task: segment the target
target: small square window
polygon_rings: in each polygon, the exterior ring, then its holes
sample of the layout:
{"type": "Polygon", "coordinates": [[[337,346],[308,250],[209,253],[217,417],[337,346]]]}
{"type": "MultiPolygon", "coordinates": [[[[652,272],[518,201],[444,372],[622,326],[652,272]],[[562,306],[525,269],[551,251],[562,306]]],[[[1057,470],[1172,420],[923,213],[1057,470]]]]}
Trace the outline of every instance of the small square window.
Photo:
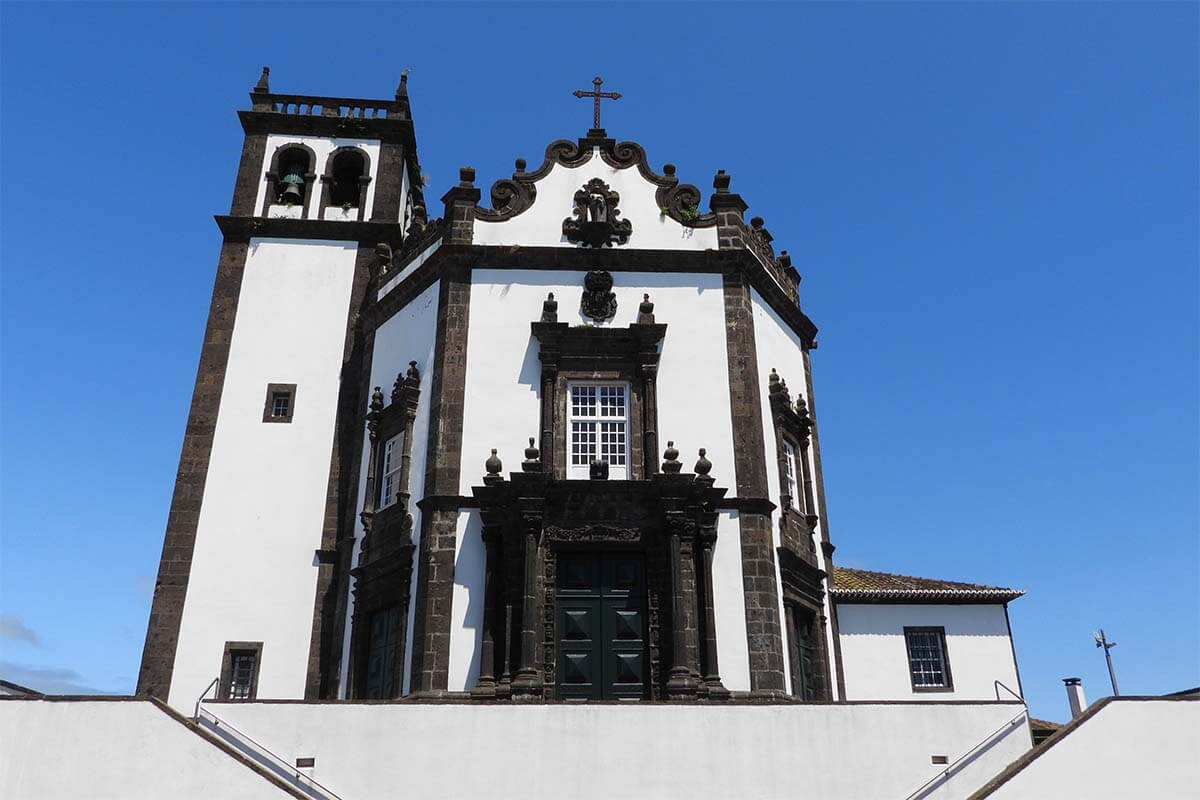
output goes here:
{"type": "Polygon", "coordinates": [[[913,691],[949,691],[953,689],[944,631],[944,627],[905,627],[904,631],[911,683],[913,691]]]}
{"type": "Polygon", "coordinates": [[[263,422],[282,423],[289,423],[293,420],[296,392],[296,384],[268,383],[263,415],[263,422]]]}
{"type": "Polygon", "coordinates": [[[239,700],[252,700],[256,698],[262,650],[262,642],[226,642],[223,656],[218,695],[220,699],[239,700]]]}

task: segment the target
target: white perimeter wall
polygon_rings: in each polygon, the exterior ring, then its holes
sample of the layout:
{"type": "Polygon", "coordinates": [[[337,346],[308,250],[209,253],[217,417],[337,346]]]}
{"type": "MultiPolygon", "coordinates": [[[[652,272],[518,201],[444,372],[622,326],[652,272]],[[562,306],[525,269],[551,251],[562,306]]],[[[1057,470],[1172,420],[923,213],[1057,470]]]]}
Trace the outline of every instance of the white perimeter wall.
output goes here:
{"type": "MultiPolygon", "coordinates": [[[[435,282],[377,329],[371,364],[371,387],[379,386],[385,395],[385,402],[390,403],[390,393],[398,374],[406,372],[410,361],[416,361],[420,377],[420,396],[413,428],[410,469],[410,512],[413,517],[413,538],[419,552],[422,513],[415,503],[423,498],[428,432],[432,371],[435,343],[437,308],[440,283],[435,282]]],[[[344,697],[347,689],[354,579],[351,577],[344,637],[339,696],[344,697]]],[[[369,450],[369,440],[364,429],[356,509],[364,508],[369,450]]],[[[415,604],[410,602],[404,670],[404,691],[407,692],[412,649],[411,642],[415,604]]],[[[356,526],[355,566],[364,532],[359,521],[356,526]]]]}
{"type": "Polygon", "coordinates": [[[475,221],[473,243],[486,245],[573,246],[562,234],[562,221],[573,214],[574,194],[589,180],[598,176],[620,195],[618,206],[619,218],[632,222],[632,232],[627,243],[614,248],[693,250],[718,249],[716,227],[690,228],[661,213],[654,195],[658,187],[642,178],[636,167],[615,169],[604,162],[596,150],[589,161],[580,167],[572,169],[556,163],[546,177],[536,183],[537,196],[532,206],[517,216],[502,222],[475,221]]]}
{"type": "Polygon", "coordinates": [[[168,798],[199,800],[218,796],[224,800],[267,800],[291,796],[146,700],[54,702],[39,700],[13,700],[0,703],[0,796],[8,800],[161,800],[168,798]]]}
{"type": "MultiPolygon", "coordinates": [[[[751,290],[757,363],[756,377],[759,382],[767,478],[771,501],[779,506],[782,492],[776,455],[776,439],[769,399],[769,374],[773,368],[786,383],[793,403],[802,396],[810,407],[801,339],[783,321],[757,291],[751,290]]],[[[833,625],[826,623],[826,650],[831,678],[830,692],[837,699],[837,665],[834,658],[833,625]]],[[[809,450],[809,467],[813,480],[813,498],[818,514],[824,516],[816,486],[816,466],[811,444],[809,450]]],[[[820,568],[829,572],[820,543],[821,531],[819,523],[813,538],[820,568]]],[[[781,511],[777,508],[772,515],[772,531],[774,546],[780,547],[779,520],[781,511]]],[[[789,633],[786,628],[781,595],[780,616],[787,652],[789,633]]],[[[825,616],[830,619],[829,596],[825,595],[825,616]]],[[[790,687],[790,659],[784,659],[790,687]]],[[[798,489],[803,493],[803,478],[797,473],[798,489]]],[[[776,560],[776,581],[780,585],[779,566],[776,560]]]]}
{"type": "Polygon", "coordinates": [[[952,705],[797,705],[789,706],[625,704],[571,705],[306,704],[210,703],[205,707],[292,764],[297,757],[315,757],[314,778],[343,798],[368,798],[391,794],[404,797],[491,798],[571,797],[577,800],[627,798],[820,798],[824,800],[901,800],[945,768],[931,765],[932,755],[946,755],[953,761],[999,729],[1004,731],[974,760],[922,798],[963,799],[1031,746],[1020,704],[952,705]]]}
{"type": "Polygon", "coordinates": [[[225,641],[264,641],[257,696],[261,698],[303,698],[317,570],[314,553],[321,541],[338,391],[356,249],[356,243],[267,239],[250,240],[197,532],[170,693],[171,705],[188,710],[212,679],[219,675],[225,641]],[[297,383],[292,423],[263,423],[262,418],[268,383],[297,383]]]}
{"type": "MultiPolygon", "coordinates": [[[[540,270],[476,269],[472,274],[467,354],[460,494],[471,496],[471,486],[481,485],[490,448],[497,448],[506,472],[518,471],[529,436],[540,438],[540,366],[537,341],[531,336],[529,323],[538,319],[548,291],[559,301],[558,321],[578,325],[588,321],[578,311],[585,272],[540,270]]],[[[734,496],[733,447],[721,275],[613,272],[618,314],[604,327],[625,327],[635,321],[643,293],[651,294],[657,322],[668,324],[657,380],[660,450],[673,439],[689,472],[703,446],[713,464],[712,476],[734,496]]],[[[482,603],[484,555],[476,513],[463,513],[459,522],[452,615],[448,689],[471,689],[477,676],[482,603]]],[[[719,663],[728,689],[749,689],[738,528],[724,517],[713,556],[719,663]]]]}
{"type": "Polygon", "coordinates": [[[1091,800],[1127,800],[1131,798],[1153,798],[1157,800],[1181,800],[1200,797],[1200,701],[1138,699],[1115,699],[1050,748],[987,797],[997,800],[1059,800],[1063,798],[1087,798],[1091,800]]]}
{"type": "MultiPolygon", "coordinates": [[[[1019,691],[1016,669],[1003,605],[846,604],[838,602],[837,608],[847,700],[995,700],[996,696],[994,681],[999,680],[1015,692],[1019,691]],[[905,626],[944,626],[953,687],[953,692],[914,692],[911,687],[903,630],[905,626]]],[[[1010,697],[1001,689],[1000,697],[1010,697]]]]}
{"type": "Polygon", "coordinates": [[[315,136],[270,134],[267,138],[264,160],[259,173],[259,185],[253,212],[255,216],[260,214],[269,187],[265,176],[271,165],[271,161],[277,149],[288,144],[303,144],[314,150],[316,163],[312,168],[316,176],[312,186],[306,186],[306,203],[309,219],[318,219],[322,187],[321,176],[325,173],[328,156],[335,150],[342,147],[358,147],[366,153],[370,161],[368,173],[372,180],[367,189],[363,219],[370,220],[373,208],[373,197],[376,184],[380,147],[379,141],[367,139],[326,137],[315,136]]]}

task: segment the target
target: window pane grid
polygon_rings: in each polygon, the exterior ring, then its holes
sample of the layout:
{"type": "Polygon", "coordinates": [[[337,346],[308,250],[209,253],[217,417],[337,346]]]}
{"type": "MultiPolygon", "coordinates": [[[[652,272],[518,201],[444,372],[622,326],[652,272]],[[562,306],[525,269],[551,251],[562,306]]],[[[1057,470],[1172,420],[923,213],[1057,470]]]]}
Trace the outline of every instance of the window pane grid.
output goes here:
{"type": "Polygon", "coordinates": [[[595,460],[601,460],[623,472],[628,467],[628,387],[624,385],[597,385],[582,384],[569,386],[570,433],[568,459],[571,467],[586,468],[595,460]]]}
{"type": "Polygon", "coordinates": [[[234,653],[232,657],[231,682],[229,695],[231,699],[250,699],[251,693],[255,658],[253,654],[244,653],[240,654],[234,653]]]}
{"type": "Polygon", "coordinates": [[[907,634],[910,669],[913,685],[917,687],[946,687],[946,683],[941,634],[935,631],[911,631],[907,634]]]}
{"type": "Polygon", "coordinates": [[[798,485],[796,480],[795,465],[795,449],[791,444],[784,442],[785,458],[785,469],[787,485],[786,489],[790,499],[792,508],[797,508],[797,502],[798,485]]]}
{"type": "Polygon", "coordinates": [[[288,416],[289,410],[289,395],[282,393],[274,393],[273,398],[272,417],[284,417],[288,416]]]}
{"type": "Polygon", "coordinates": [[[399,491],[399,476],[401,464],[400,451],[401,434],[388,439],[384,446],[382,458],[382,473],[383,475],[380,508],[385,508],[396,502],[399,491]]]}

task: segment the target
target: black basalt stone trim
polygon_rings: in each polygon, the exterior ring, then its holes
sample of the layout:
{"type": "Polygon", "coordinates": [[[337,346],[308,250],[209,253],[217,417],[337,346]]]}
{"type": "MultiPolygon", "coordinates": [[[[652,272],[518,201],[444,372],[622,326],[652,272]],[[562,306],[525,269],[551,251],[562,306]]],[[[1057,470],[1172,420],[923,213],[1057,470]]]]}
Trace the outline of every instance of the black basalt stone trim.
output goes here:
{"type": "Polygon", "coordinates": [[[335,584],[332,588],[335,598],[335,610],[329,638],[323,644],[322,685],[320,691],[321,697],[335,697],[341,682],[341,676],[350,666],[342,661],[343,647],[348,635],[347,618],[351,609],[350,580],[357,548],[359,517],[358,497],[366,438],[365,429],[368,402],[371,392],[371,377],[374,349],[374,329],[364,327],[361,323],[354,326],[353,333],[359,368],[357,374],[357,393],[352,419],[347,424],[353,428],[353,438],[349,439],[348,458],[342,463],[346,487],[338,512],[338,530],[336,544],[337,558],[335,584]]]}
{"type": "MultiPolygon", "coordinates": [[[[331,453],[321,545],[317,553],[318,567],[305,692],[306,699],[315,699],[332,691],[328,677],[336,671],[333,663],[341,654],[340,642],[335,642],[333,634],[339,593],[344,583],[337,579],[337,542],[340,537],[339,522],[347,517],[347,508],[355,505],[357,497],[357,471],[353,457],[361,447],[355,448],[356,440],[361,439],[361,426],[357,425],[361,398],[359,381],[363,359],[361,347],[356,347],[355,321],[364,298],[375,256],[373,247],[360,247],[357,252],[347,317],[334,437],[331,453]]],[[[347,534],[353,536],[353,528],[347,534]]]]}
{"type": "Polygon", "coordinates": [[[368,139],[398,143],[415,150],[416,144],[413,123],[410,119],[387,118],[358,118],[293,114],[239,110],[238,117],[246,134],[256,134],[309,135],[341,138],[368,139]]]}
{"type": "MultiPolygon", "coordinates": [[[[611,272],[714,273],[739,272],[808,347],[814,343],[818,328],[783,291],[748,250],[700,251],[576,248],[554,247],[499,247],[443,243],[430,258],[384,296],[372,312],[376,325],[381,324],[397,312],[440,276],[444,263],[469,264],[471,268],[583,271],[604,270],[611,272]]],[[[270,220],[274,222],[291,222],[294,226],[305,222],[298,220],[270,220]]],[[[396,272],[403,271],[402,262],[393,267],[396,272]]],[[[335,223],[345,229],[354,223],[335,223]]],[[[254,236],[280,234],[253,233],[254,236]]],[[[376,241],[392,241],[385,238],[376,241]]]]}
{"type": "MultiPolygon", "coordinates": [[[[834,565],[833,554],[835,548],[830,539],[825,491],[824,486],[818,422],[814,391],[810,349],[815,346],[815,341],[809,340],[805,344],[802,354],[810,427],[809,431],[814,469],[814,480],[818,505],[821,543],[825,561],[825,570],[828,576],[833,576],[834,565]]],[[[844,699],[846,694],[840,635],[836,613],[831,613],[830,617],[835,673],[835,679],[839,697],[844,699]]],[[[827,582],[827,586],[832,590],[832,577],[827,582]]]]}
{"type": "Polygon", "coordinates": [[[400,224],[400,213],[404,202],[403,191],[404,175],[407,168],[406,147],[400,142],[385,142],[381,145],[371,220],[375,222],[400,224]]]}
{"type": "Polygon", "coordinates": [[[247,244],[225,241],[221,250],[202,350],[166,530],[137,685],[137,693],[166,699],[169,693],[202,501],[247,252],[247,244]]]}
{"type": "Polygon", "coordinates": [[[616,170],[636,166],[642,177],[657,187],[656,198],[660,208],[676,221],[688,227],[711,227],[717,224],[716,214],[699,214],[694,218],[684,220],[682,209],[697,210],[701,199],[700,189],[692,185],[678,183],[673,165],[666,165],[666,175],[660,175],[650,168],[644,148],[632,141],[617,142],[606,136],[603,129],[594,129],[585,137],[573,142],[566,139],[556,140],[546,147],[543,164],[531,172],[524,170],[524,159],[519,159],[511,179],[500,179],[492,185],[490,193],[493,209],[475,208],[476,219],[496,222],[511,219],[528,209],[536,200],[536,182],[547,176],[555,163],[575,169],[592,159],[594,149],[599,148],[601,159],[616,170]]]}
{"type": "Polygon", "coordinates": [[[373,245],[382,241],[398,248],[403,236],[398,222],[350,221],[253,217],[242,217],[217,215],[213,217],[227,242],[246,242],[253,237],[262,237],[356,242],[362,245],[373,245]]]}
{"type": "Polygon", "coordinates": [[[770,515],[777,508],[776,504],[766,497],[735,497],[724,499],[715,504],[716,508],[723,510],[735,510],[741,512],[770,515]]]}
{"type": "MultiPolygon", "coordinates": [[[[461,262],[447,269],[441,278],[430,394],[429,427],[423,497],[456,496],[459,490],[465,387],[465,375],[470,293],[470,269],[461,262]]],[[[414,692],[446,691],[448,676],[450,622],[456,542],[457,511],[433,509],[422,513],[417,572],[410,689],[414,692]]]]}
{"type": "Polygon", "coordinates": [[[245,135],[232,201],[230,214],[236,216],[253,216],[255,212],[255,202],[257,198],[258,189],[262,182],[265,163],[266,134],[259,133],[245,135]]]}
{"type": "MultiPolygon", "coordinates": [[[[735,449],[734,467],[738,497],[769,497],[767,480],[762,411],[759,393],[758,368],[749,282],[741,272],[731,269],[723,274],[729,388],[735,449]]],[[[742,511],[739,515],[745,605],[752,691],[786,691],[783,642],[779,606],[780,597],[776,577],[775,556],[770,514],[742,511]]]]}

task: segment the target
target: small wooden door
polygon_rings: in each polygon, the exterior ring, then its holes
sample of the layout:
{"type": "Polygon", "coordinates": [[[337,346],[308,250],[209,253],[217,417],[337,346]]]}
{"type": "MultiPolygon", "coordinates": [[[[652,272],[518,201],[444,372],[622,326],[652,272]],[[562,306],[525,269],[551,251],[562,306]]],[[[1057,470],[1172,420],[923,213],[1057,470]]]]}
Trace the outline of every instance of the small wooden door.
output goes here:
{"type": "Polygon", "coordinates": [[[637,555],[561,554],[558,559],[556,596],[557,696],[566,699],[641,699],[647,696],[646,596],[644,559],[637,555]]]}

